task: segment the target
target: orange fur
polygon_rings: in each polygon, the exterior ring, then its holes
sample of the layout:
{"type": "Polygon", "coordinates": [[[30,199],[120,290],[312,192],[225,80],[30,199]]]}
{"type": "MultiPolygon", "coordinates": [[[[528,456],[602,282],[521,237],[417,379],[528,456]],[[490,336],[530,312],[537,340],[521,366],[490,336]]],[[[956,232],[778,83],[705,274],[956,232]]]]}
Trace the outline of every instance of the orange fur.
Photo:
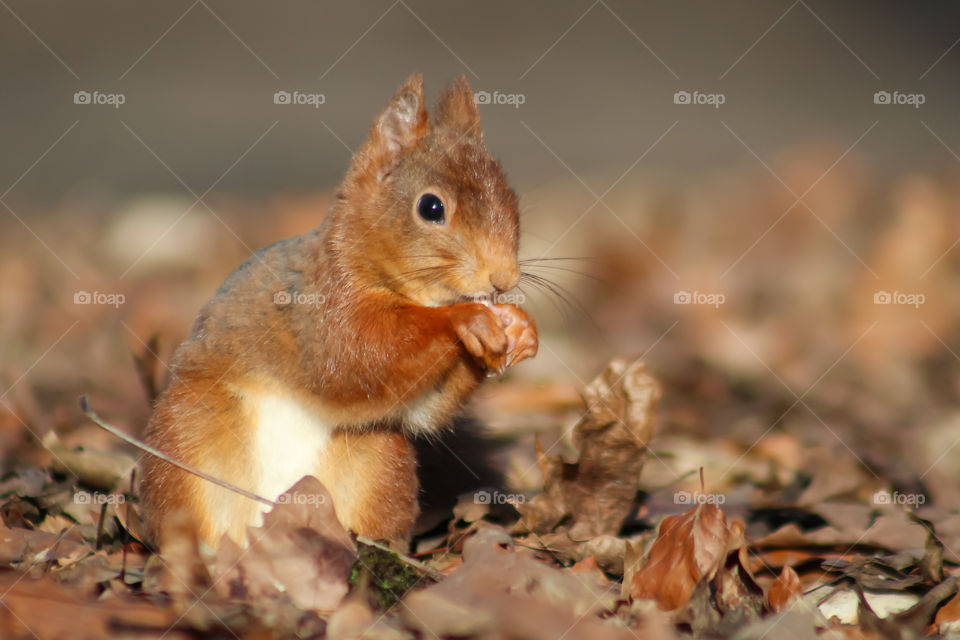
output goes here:
{"type": "MultiPolygon", "coordinates": [[[[432,124],[423,105],[422,82],[418,74],[406,82],[374,124],[367,142],[357,153],[338,193],[338,202],[316,230],[263,248],[237,269],[201,311],[190,338],[174,353],[172,383],[159,399],[147,429],[146,442],[181,461],[250,491],[282,491],[292,472],[316,475],[331,493],[337,515],[348,529],[376,538],[402,540],[408,536],[417,514],[416,461],[407,435],[435,430],[447,425],[489,370],[498,371],[536,353],[536,329],[527,313],[511,305],[486,306],[469,300],[517,285],[518,203],[500,168],[483,147],[478,115],[469,86],[462,78],[444,94],[432,124]],[[423,192],[435,193],[445,203],[446,217],[438,226],[417,215],[416,203],[423,192]]],[[[143,461],[140,488],[145,513],[154,540],[162,543],[164,520],[175,511],[187,512],[199,536],[214,544],[224,533],[242,543],[247,527],[257,520],[258,504],[152,458],[143,461]]]]}

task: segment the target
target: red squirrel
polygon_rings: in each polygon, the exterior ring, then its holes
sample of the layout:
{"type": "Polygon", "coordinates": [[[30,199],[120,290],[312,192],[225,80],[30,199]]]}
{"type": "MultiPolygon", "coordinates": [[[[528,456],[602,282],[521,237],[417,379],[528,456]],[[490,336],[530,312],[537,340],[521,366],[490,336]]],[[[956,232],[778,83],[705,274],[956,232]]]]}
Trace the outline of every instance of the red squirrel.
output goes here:
{"type": "MultiPolygon", "coordinates": [[[[146,443],[187,465],[273,501],[305,475],[317,476],[330,492],[337,517],[346,528],[373,539],[407,540],[418,514],[418,483],[411,437],[444,429],[483,379],[536,354],[539,342],[534,320],[516,305],[489,303],[490,297],[515,288],[521,277],[517,255],[519,228],[518,201],[500,166],[484,148],[478,110],[468,83],[462,76],[442,95],[431,122],[424,104],[422,76],[411,75],[377,118],[338,190],[335,204],[315,230],[260,249],[230,275],[200,312],[191,335],[173,354],[171,384],[158,399],[146,431],[146,443]]],[[[214,545],[225,534],[243,545],[248,527],[257,524],[264,508],[255,501],[190,474],[150,455],[141,462],[140,495],[149,535],[157,546],[163,543],[164,521],[181,511],[200,538],[214,545]]]]}

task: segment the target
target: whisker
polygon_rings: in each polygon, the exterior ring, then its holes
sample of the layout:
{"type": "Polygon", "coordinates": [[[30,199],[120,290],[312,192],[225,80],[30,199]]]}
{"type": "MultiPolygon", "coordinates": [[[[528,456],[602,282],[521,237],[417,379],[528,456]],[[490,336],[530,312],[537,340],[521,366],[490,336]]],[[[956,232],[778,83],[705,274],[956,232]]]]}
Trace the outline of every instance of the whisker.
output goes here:
{"type": "Polygon", "coordinates": [[[588,319],[595,328],[600,329],[592,315],[587,309],[576,297],[569,289],[544,276],[527,272],[521,272],[521,280],[526,279],[545,292],[548,292],[566,304],[569,310],[578,312],[588,319]]]}
{"type": "Polygon", "coordinates": [[[518,261],[522,264],[528,264],[544,262],[561,261],[602,261],[610,258],[603,256],[581,256],[579,257],[550,257],[528,258],[518,261]]]}
{"type": "Polygon", "coordinates": [[[537,289],[537,290],[542,292],[553,307],[566,319],[569,313],[566,307],[565,307],[558,302],[555,295],[541,283],[538,282],[530,278],[528,274],[521,274],[521,283],[525,279],[537,289]]]}
{"type": "Polygon", "coordinates": [[[533,269],[549,269],[566,272],[574,274],[591,279],[598,282],[604,282],[602,279],[595,275],[574,269],[553,265],[527,264],[526,267],[533,269]]]}

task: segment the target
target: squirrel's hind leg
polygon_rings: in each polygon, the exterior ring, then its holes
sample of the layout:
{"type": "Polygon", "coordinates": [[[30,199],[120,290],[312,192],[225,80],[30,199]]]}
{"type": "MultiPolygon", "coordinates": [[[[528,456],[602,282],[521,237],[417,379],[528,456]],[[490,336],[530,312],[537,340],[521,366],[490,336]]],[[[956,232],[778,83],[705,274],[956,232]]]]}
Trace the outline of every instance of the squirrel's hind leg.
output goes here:
{"type": "MultiPolygon", "coordinates": [[[[255,470],[249,443],[249,416],[238,397],[223,384],[187,374],[182,374],[160,398],[149,423],[146,435],[147,444],[196,469],[247,490],[254,490],[255,470]]],[[[151,542],[162,547],[165,528],[188,526],[201,539],[215,547],[225,533],[241,544],[245,543],[247,526],[256,522],[258,503],[148,455],[141,461],[139,488],[143,511],[151,542]]]]}
{"type": "Polygon", "coordinates": [[[403,433],[398,429],[355,433],[340,429],[334,433],[316,474],[331,493],[338,518],[345,527],[359,534],[375,540],[389,540],[392,544],[403,546],[408,542],[419,513],[419,487],[415,450],[403,433]]]}

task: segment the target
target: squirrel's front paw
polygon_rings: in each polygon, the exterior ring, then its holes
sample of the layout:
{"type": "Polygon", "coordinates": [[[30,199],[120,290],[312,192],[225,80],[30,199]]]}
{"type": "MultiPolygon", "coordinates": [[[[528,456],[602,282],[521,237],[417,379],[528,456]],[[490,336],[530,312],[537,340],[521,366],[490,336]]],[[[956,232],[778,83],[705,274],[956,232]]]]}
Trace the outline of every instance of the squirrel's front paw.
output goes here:
{"type": "Polygon", "coordinates": [[[462,303],[453,306],[451,320],[454,330],[469,353],[479,360],[488,372],[502,373],[508,365],[508,337],[502,325],[502,320],[489,308],[479,303],[462,303]]]}
{"type": "Polygon", "coordinates": [[[508,339],[507,356],[507,368],[514,365],[525,359],[535,356],[538,351],[538,333],[534,320],[526,311],[512,304],[498,304],[491,307],[500,320],[508,339]]]}

